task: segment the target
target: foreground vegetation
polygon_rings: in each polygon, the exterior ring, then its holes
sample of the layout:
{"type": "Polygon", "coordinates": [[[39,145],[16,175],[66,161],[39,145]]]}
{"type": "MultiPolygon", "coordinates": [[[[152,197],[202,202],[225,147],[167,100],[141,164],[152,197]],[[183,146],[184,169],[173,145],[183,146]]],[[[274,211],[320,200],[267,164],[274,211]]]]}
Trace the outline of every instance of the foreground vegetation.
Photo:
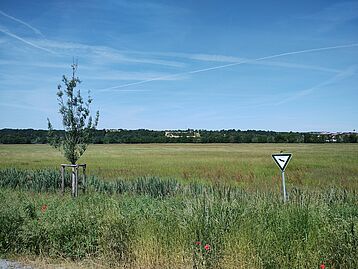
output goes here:
{"type": "Polygon", "coordinates": [[[358,268],[358,219],[357,192],[340,189],[319,190],[311,191],[294,188],[289,190],[291,200],[286,204],[282,203],[280,193],[269,191],[252,192],[231,185],[193,182],[186,184],[173,179],[145,178],[130,180],[102,181],[95,177],[90,177],[88,191],[77,199],[70,198],[69,194],[62,196],[58,195],[59,183],[59,173],[53,170],[31,171],[12,169],[5,169],[0,171],[0,216],[0,250],[2,256],[13,255],[33,255],[56,259],[61,258],[75,260],[91,259],[102,265],[110,267],[163,268],[316,268],[323,263],[329,268],[358,268]]]}

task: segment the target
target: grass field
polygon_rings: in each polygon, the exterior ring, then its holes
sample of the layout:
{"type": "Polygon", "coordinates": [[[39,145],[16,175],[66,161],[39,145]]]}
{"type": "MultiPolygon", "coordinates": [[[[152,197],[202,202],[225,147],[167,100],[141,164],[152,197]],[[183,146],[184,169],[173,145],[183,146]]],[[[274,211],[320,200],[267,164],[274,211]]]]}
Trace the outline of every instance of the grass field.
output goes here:
{"type": "MultiPolygon", "coordinates": [[[[89,173],[106,179],[125,178],[135,178],[145,176],[152,176],[167,177],[185,180],[201,180],[233,182],[250,187],[279,187],[280,172],[270,155],[281,151],[293,153],[293,157],[286,171],[288,186],[327,187],[337,186],[352,189],[358,189],[358,144],[156,144],[122,145],[115,144],[113,145],[91,145],[79,162],[88,163],[89,173]]],[[[50,168],[59,169],[59,163],[66,163],[60,152],[46,145],[0,145],[0,168],[6,168],[11,167],[27,169],[50,168]]]]}
{"type": "Polygon", "coordinates": [[[65,162],[60,153],[46,145],[0,145],[0,257],[26,259],[46,261],[42,268],[48,268],[50,263],[60,263],[61,268],[78,268],[82,263],[82,268],[263,268],[319,268],[323,264],[328,268],[358,268],[358,262],[358,144],[212,144],[208,145],[192,144],[158,144],[154,145],[91,145],[80,162],[86,162],[89,167],[88,191],[74,200],[67,192],[65,196],[59,195],[60,179],[59,164],[65,162]],[[282,203],[280,172],[270,155],[281,151],[293,153],[293,157],[286,171],[289,199],[287,203],[282,203]]]}

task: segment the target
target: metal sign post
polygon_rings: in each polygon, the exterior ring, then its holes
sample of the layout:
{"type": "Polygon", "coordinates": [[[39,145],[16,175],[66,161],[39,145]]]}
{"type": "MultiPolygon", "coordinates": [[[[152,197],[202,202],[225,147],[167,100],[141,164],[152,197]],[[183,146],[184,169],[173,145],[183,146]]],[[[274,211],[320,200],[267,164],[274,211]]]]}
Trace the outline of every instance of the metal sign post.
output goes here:
{"type": "Polygon", "coordinates": [[[273,154],[272,157],[276,163],[279,167],[282,173],[282,179],[283,197],[284,202],[285,204],[287,200],[287,196],[285,182],[285,170],[292,156],[293,155],[289,153],[283,154],[285,153],[281,153],[279,154],[273,154]]]}
{"type": "Polygon", "coordinates": [[[286,203],[287,199],[286,193],[285,178],[285,174],[283,170],[282,172],[282,181],[283,191],[284,203],[286,203]]]}

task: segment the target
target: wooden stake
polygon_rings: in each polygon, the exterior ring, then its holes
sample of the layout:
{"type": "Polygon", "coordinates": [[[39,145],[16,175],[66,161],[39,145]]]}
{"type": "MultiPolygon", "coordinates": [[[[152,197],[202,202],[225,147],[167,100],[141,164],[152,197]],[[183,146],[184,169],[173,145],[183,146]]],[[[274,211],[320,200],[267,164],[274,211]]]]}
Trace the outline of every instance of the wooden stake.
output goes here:
{"type": "Polygon", "coordinates": [[[65,173],[66,167],[70,167],[72,169],[71,174],[71,182],[72,188],[71,192],[73,197],[78,197],[78,191],[80,178],[79,177],[79,170],[82,166],[83,171],[81,179],[82,180],[83,188],[83,189],[85,193],[86,183],[86,178],[87,180],[86,173],[86,164],[61,164],[61,175],[62,179],[61,186],[61,190],[62,194],[64,194],[65,188],[65,173]]]}
{"type": "Polygon", "coordinates": [[[65,183],[65,167],[63,166],[61,166],[61,175],[62,179],[61,184],[61,191],[62,195],[64,195],[65,183]]]}
{"type": "Polygon", "coordinates": [[[86,164],[84,164],[83,169],[83,191],[85,194],[86,190],[86,164]]]}
{"type": "Polygon", "coordinates": [[[72,167],[72,176],[71,174],[72,182],[72,196],[75,197],[77,196],[75,196],[76,194],[76,176],[75,167],[72,167]]]}
{"type": "Polygon", "coordinates": [[[79,182],[78,177],[78,167],[79,169],[78,164],[75,169],[76,169],[76,177],[75,192],[75,197],[78,197],[78,180],[79,182]]]}

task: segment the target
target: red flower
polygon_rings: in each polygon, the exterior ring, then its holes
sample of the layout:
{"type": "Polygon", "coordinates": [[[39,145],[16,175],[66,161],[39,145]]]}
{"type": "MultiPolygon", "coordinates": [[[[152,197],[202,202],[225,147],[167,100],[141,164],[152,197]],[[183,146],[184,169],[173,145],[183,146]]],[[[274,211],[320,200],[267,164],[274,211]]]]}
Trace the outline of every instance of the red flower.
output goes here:
{"type": "Polygon", "coordinates": [[[197,245],[201,245],[201,243],[202,242],[198,241],[194,243],[197,245]]]}
{"type": "Polygon", "coordinates": [[[207,243],[204,247],[205,250],[208,251],[210,250],[210,245],[208,244],[207,243]]]}
{"type": "Polygon", "coordinates": [[[320,269],[325,269],[326,267],[324,263],[323,262],[320,266],[320,269]]]}
{"type": "Polygon", "coordinates": [[[48,207],[46,204],[43,204],[41,208],[42,213],[45,213],[48,207]]]}

